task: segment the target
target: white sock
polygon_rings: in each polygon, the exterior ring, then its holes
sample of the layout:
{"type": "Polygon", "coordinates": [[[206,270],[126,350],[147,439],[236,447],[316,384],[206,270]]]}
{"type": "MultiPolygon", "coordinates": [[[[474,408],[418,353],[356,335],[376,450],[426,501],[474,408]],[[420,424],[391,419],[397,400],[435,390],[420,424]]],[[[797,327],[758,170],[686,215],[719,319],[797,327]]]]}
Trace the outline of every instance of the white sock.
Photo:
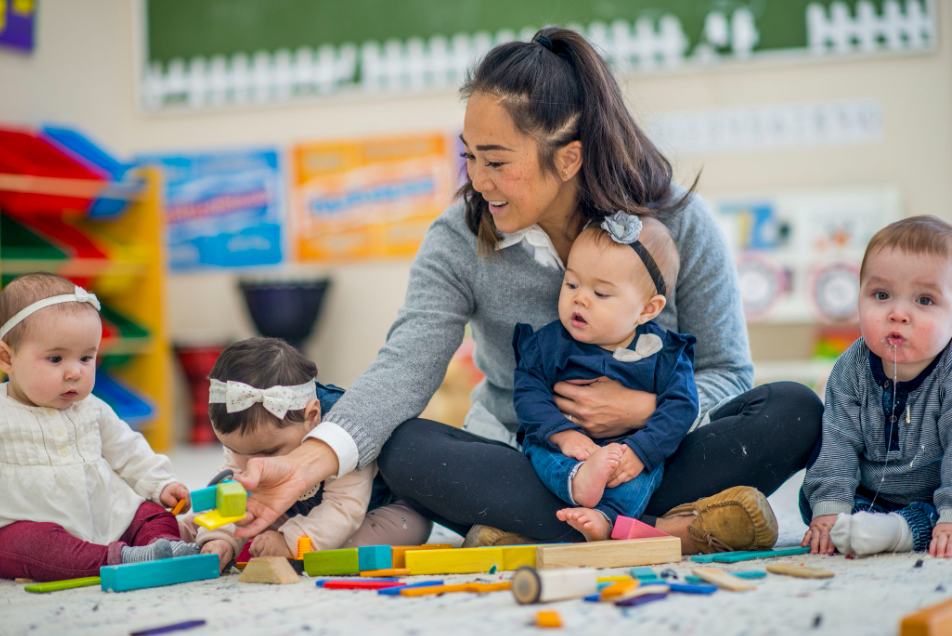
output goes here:
{"type": "Polygon", "coordinates": [[[837,515],[837,519],[830,532],[830,537],[833,544],[839,553],[844,555],[853,553],[850,538],[852,515],[845,513],[841,513],[837,515]]]}
{"type": "Polygon", "coordinates": [[[888,552],[910,552],[913,547],[913,540],[911,530],[903,517],[896,513],[884,514],[880,513],[858,512],[853,515],[850,524],[850,541],[853,551],[859,556],[888,552]]]}

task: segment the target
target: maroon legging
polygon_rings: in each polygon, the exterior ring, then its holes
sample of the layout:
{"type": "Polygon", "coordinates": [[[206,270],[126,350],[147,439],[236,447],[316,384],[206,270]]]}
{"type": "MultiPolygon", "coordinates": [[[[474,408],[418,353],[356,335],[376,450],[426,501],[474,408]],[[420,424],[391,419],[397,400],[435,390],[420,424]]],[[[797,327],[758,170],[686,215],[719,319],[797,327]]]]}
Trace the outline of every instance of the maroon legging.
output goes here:
{"type": "Polygon", "coordinates": [[[0,528],[0,578],[28,578],[38,581],[52,581],[98,575],[101,566],[121,563],[121,548],[128,545],[139,546],[148,545],[160,538],[178,540],[180,536],[176,519],[171,513],[155,503],[145,501],[138,509],[130,525],[118,541],[105,545],[94,544],[72,536],[60,525],[48,522],[20,521],[0,528]]]}

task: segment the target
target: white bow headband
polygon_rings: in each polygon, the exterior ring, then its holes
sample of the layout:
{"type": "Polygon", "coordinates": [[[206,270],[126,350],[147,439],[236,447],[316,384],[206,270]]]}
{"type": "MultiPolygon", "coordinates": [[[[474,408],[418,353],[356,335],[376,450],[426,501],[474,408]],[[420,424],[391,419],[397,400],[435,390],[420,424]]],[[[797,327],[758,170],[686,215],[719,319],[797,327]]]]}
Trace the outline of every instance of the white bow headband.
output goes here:
{"type": "Polygon", "coordinates": [[[233,381],[222,382],[216,379],[210,379],[209,404],[225,404],[227,413],[240,412],[252,407],[256,403],[261,403],[265,409],[282,420],[288,411],[302,409],[312,400],[317,399],[316,388],[314,381],[295,386],[275,386],[265,389],[256,388],[244,383],[233,381]]]}
{"type": "Polygon", "coordinates": [[[72,302],[87,303],[93,306],[97,311],[101,310],[101,305],[95,294],[90,293],[77,285],[72,294],[59,295],[46,298],[33,303],[20,311],[8,320],[0,329],[0,340],[2,340],[11,330],[28,317],[34,313],[44,308],[57,304],[72,302]]]}

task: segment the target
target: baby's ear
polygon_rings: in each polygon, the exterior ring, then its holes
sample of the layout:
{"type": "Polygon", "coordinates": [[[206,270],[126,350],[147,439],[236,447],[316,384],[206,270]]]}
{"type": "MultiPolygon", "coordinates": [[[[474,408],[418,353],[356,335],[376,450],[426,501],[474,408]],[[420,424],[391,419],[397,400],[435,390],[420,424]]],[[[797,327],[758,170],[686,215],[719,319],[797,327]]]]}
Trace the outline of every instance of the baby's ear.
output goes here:
{"type": "Polygon", "coordinates": [[[12,358],[13,354],[12,350],[6,342],[0,341],[0,370],[8,374],[12,371],[12,358]]]}
{"type": "Polygon", "coordinates": [[[320,403],[318,399],[313,399],[306,404],[304,413],[305,419],[305,423],[308,429],[309,430],[313,429],[316,425],[320,423],[322,416],[320,403]]]}

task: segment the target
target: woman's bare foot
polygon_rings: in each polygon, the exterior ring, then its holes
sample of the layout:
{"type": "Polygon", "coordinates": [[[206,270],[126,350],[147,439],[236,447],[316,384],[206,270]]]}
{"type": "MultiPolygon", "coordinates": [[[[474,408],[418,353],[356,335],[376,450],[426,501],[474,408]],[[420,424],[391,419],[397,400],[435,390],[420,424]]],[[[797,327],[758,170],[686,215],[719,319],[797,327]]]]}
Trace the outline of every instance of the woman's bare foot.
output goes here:
{"type": "Polygon", "coordinates": [[[566,522],[584,535],[586,541],[594,541],[607,540],[610,536],[611,527],[606,517],[598,511],[586,508],[568,508],[557,511],[557,519],[566,522]]]}
{"type": "Polygon", "coordinates": [[[572,480],[571,488],[573,500],[579,505],[587,508],[595,506],[601,499],[607,484],[613,472],[620,462],[624,448],[618,444],[610,444],[594,451],[578,470],[572,480]]]}

